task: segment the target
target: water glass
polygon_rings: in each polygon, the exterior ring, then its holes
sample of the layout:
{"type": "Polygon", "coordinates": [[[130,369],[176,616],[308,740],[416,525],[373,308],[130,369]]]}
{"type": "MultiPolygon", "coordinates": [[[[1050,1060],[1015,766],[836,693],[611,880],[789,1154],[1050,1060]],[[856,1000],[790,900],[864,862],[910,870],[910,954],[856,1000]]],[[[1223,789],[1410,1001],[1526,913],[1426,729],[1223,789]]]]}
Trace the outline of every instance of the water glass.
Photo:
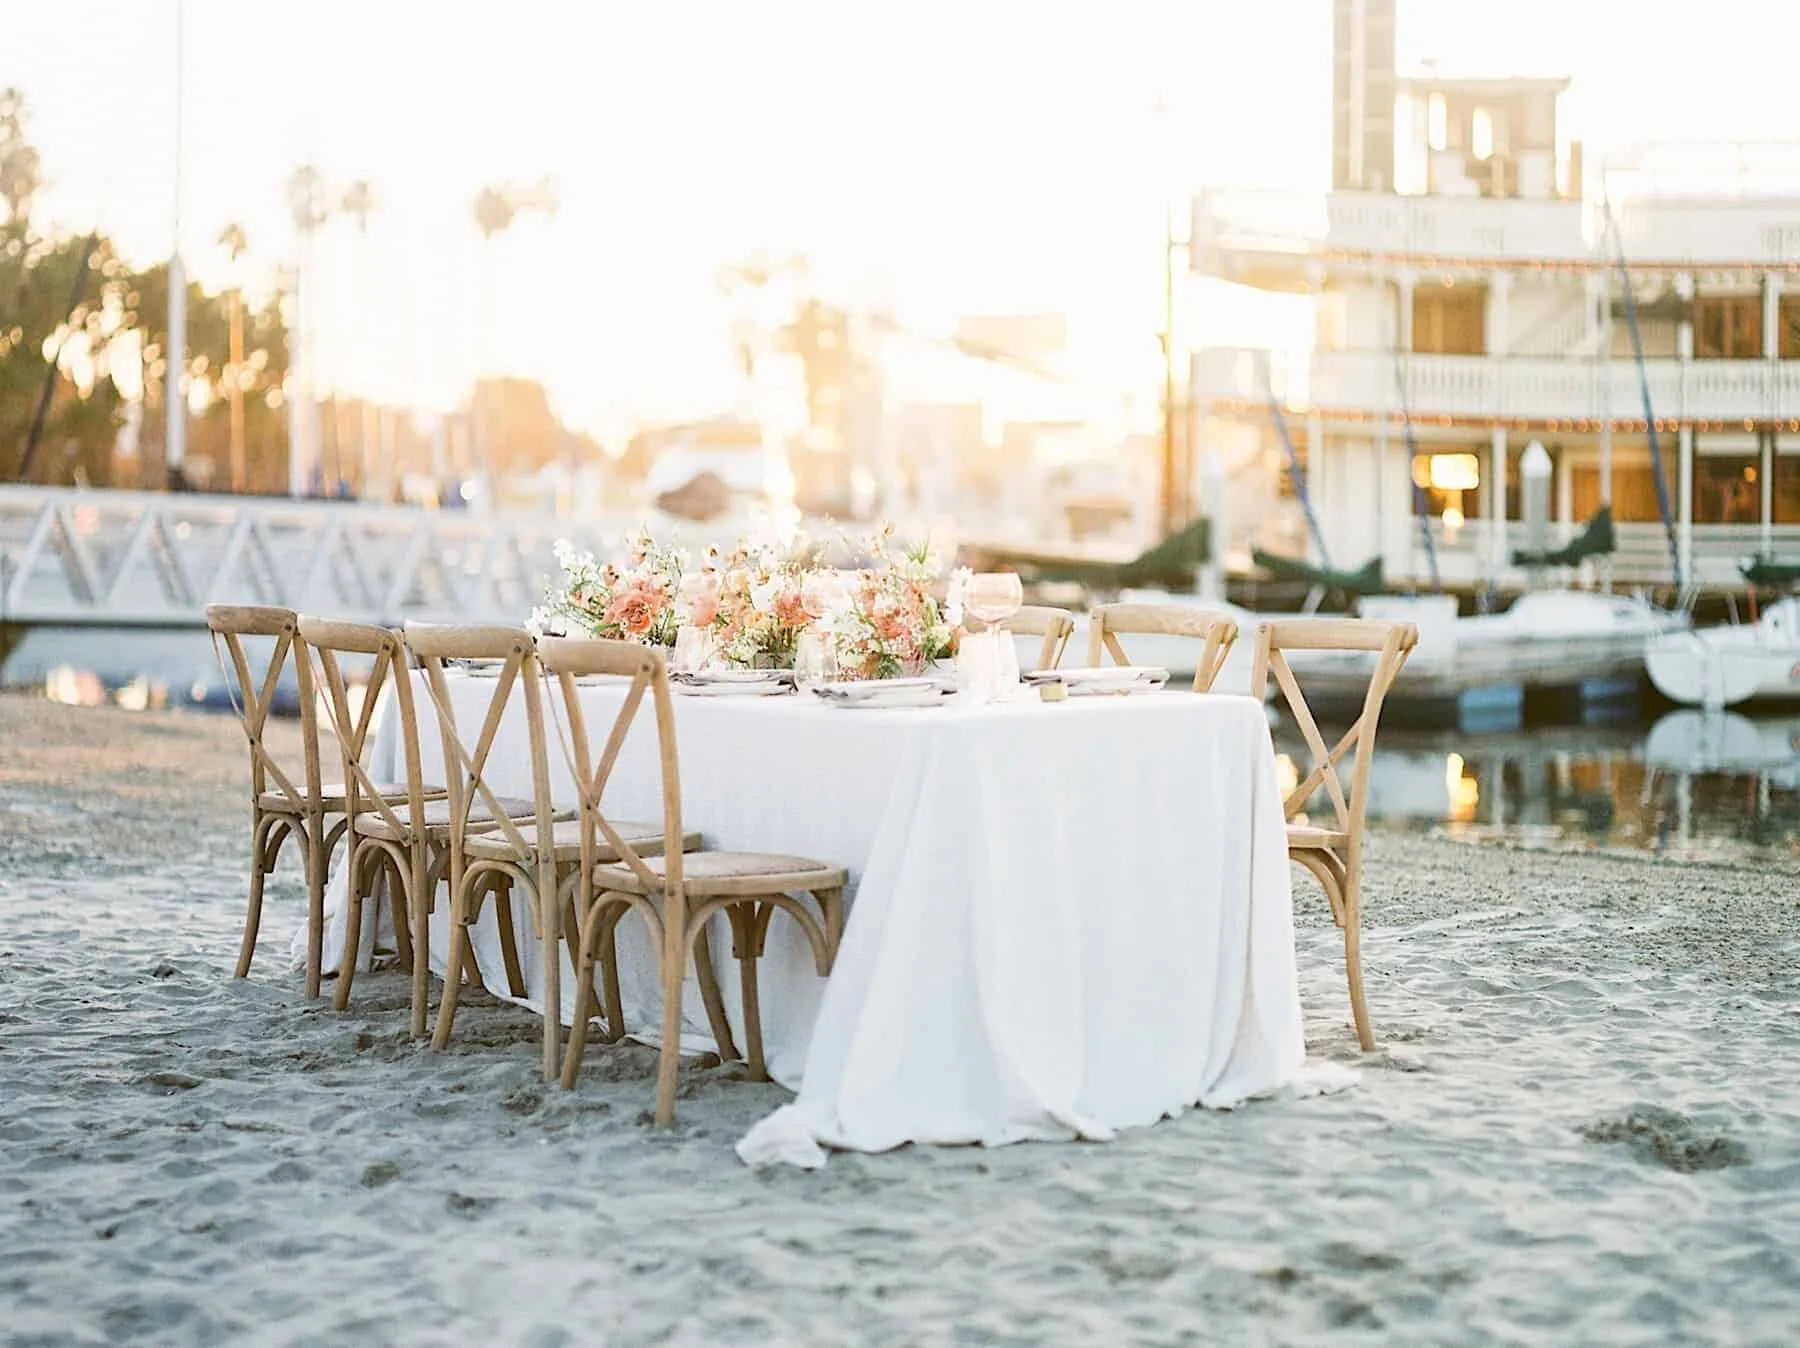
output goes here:
{"type": "Polygon", "coordinates": [[[713,644],[711,636],[705,629],[685,625],[678,632],[671,660],[673,671],[680,673],[700,673],[713,656],[713,644]]]}
{"type": "Polygon", "coordinates": [[[799,636],[795,651],[795,681],[800,688],[809,688],[836,681],[839,672],[835,644],[826,634],[809,629],[799,636]]]}

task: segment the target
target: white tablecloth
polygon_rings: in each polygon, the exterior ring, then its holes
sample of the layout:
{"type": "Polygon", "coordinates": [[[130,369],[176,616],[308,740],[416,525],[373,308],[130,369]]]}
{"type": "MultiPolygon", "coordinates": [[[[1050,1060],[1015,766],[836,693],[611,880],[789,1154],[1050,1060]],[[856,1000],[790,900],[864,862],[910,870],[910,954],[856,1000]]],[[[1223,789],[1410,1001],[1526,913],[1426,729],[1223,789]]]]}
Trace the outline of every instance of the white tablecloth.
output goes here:
{"type": "MultiPolygon", "coordinates": [[[[1098,1138],[1202,1104],[1221,1107],[1298,1082],[1305,1066],[1281,800],[1265,711],[1249,698],[1171,692],[1134,697],[878,711],[831,708],[804,698],[676,698],[685,826],[716,849],[794,852],[850,869],[852,908],[833,978],[817,978],[803,937],[780,915],[772,926],[760,981],[770,1075],[799,1094],[739,1143],[744,1160],[822,1164],[820,1144],[871,1151],[913,1142],[996,1144],[1029,1138],[1098,1138]]],[[[620,818],[659,820],[654,724],[646,709],[629,738],[605,802],[620,818]]],[[[659,1018],[653,951],[640,926],[628,918],[619,942],[629,1030],[653,1042],[659,1018]]],[[[531,772],[518,699],[502,727],[490,778],[496,790],[529,797],[531,772]]],[[[459,726],[478,726],[493,685],[476,677],[452,681],[459,726]]],[[[605,682],[580,689],[591,734],[602,737],[623,687],[605,682]]],[[[473,934],[488,986],[505,985],[491,916],[473,934]]],[[[523,968],[535,1002],[540,961],[523,900],[515,900],[523,968]]],[[[711,1047],[696,984],[689,979],[683,1046],[711,1047]]],[[[375,749],[375,775],[398,777],[396,717],[388,715],[375,749]]],[[[340,874],[328,899],[327,967],[341,950],[344,894],[340,874]]],[[[713,944],[733,1028],[741,1029],[728,940],[713,944]]],[[[427,773],[441,766],[429,702],[418,683],[427,773]]],[[[443,971],[447,903],[433,922],[432,966],[443,971]]],[[[553,790],[573,798],[551,723],[553,790]]],[[[572,1011],[572,975],[564,975],[565,1022],[572,1011]]]]}

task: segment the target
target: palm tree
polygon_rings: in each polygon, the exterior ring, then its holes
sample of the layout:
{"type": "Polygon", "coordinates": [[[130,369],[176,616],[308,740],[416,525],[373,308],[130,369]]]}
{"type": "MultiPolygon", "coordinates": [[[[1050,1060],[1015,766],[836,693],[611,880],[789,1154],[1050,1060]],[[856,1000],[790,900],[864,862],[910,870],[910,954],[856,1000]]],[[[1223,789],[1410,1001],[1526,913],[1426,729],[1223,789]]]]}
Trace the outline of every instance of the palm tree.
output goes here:
{"type": "Polygon", "coordinates": [[[228,394],[230,423],[230,469],[232,491],[240,493],[246,489],[246,472],[245,424],[242,395],[243,337],[241,291],[239,263],[248,249],[248,237],[242,226],[234,222],[226,226],[216,240],[231,261],[232,287],[229,296],[229,357],[224,376],[228,394]]]}

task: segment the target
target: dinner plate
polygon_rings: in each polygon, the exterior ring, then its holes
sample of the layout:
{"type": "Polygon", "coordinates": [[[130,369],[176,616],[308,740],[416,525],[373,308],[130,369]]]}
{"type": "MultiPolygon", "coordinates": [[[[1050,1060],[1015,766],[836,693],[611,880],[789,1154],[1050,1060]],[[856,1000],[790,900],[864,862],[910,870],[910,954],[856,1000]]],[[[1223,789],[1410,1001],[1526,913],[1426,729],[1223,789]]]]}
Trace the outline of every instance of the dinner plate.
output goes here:
{"type": "Polygon", "coordinates": [[[906,678],[901,679],[836,682],[814,687],[813,692],[828,704],[836,707],[865,709],[922,707],[943,705],[953,691],[938,681],[926,678],[906,678]]]}
{"type": "Polygon", "coordinates": [[[1027,684],[1062,682],[1071,696],[1119,694],[1159,689],[1166,684],[1170,676],[1167,668],[1140,666],[1112,666],[1029,671],[1022,676],[1027,684]]]}
{"type": "Polygon", "coordinates": [[[723,670],[697,674],[683,674],[672,676],[671,685],[677,693],[690,696],[768,696],[787,694],[794,687],[792,670],[723,670]]]}

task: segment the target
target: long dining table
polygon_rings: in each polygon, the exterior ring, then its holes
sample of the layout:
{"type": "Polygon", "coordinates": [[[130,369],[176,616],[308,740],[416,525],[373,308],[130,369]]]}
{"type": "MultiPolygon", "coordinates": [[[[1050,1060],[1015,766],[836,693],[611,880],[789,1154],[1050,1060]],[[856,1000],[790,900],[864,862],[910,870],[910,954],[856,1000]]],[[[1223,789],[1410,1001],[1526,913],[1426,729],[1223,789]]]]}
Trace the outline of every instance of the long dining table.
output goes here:
{"type": "MultiPolygon", "coordinates": [[[[819,978],[799,930],[777,915],[761,966],[761,1004],[768,1071],[796,1097],[750,1130],[737,1149],[746,1162],[823,1165],[827,1148],[879,1151],[909,1143],[998,1144],[1029,1139],[1099,1139],[1200,1106],[1223,1107],[1298,1084],[1306,1071],[1281,791],[1265,708],[1251,697],[1164,691],[1117,696],[878,709],[837,707],[810,695],[675,697],[684,825],[709,848],[798,854],[849,869],[849,916],[832,976],[819,978]]],[[[653,717],[639,714],[607,788],[604,808],[621,819],[660,821],[660,783],[653,717]]],[[[657,1043],[661,1009],[653,943],[630,918],[618,932],[627,1033],[657,1043]]],[[[531,797],[531,760],[522,700],[515,690],[485,775],[496,792],[531,797]]],[[[458,726],[478,726],[494,689],[490,679],[459,673],[448,681],[458,726]]],[[[513,898],[527,1004],[540,1009],[541,959],[523,897],[513,898]]],[[[577,689],[589,728],[610,725],[623,700],[623,683],[596,679],[577,689]]],[[[372,755],[375,778],[402,779],[398,718],[388,707],[372,755]]],[[[341,858],[327,899],[326,968],[341,957],[347,901],[341,858]]],[[[414,673],[426,776],[443,771],[431,699],[414,673]]],[[[729,940],[710,942],[735,1036],[744,1042],[729,940]]],[[[714,1047],[691,973],[681,1034],[685,1051],[714,1047]]],[[[554,717],[547,718],[552,791],[561,804],[576,798],[554,717]]],[[[471,935],[482,970],[501,969],[498,928],[490,906],[471,935]]],[[[440,977],[446,964],[448,903],[436,904],[429,959],[440,977]]],[[[563,1022],[573,1015],[573,976],[564,954],[563,1022]]],[[[383,905],[368,904],[364,921],[380,923],[383,905]]]]}

